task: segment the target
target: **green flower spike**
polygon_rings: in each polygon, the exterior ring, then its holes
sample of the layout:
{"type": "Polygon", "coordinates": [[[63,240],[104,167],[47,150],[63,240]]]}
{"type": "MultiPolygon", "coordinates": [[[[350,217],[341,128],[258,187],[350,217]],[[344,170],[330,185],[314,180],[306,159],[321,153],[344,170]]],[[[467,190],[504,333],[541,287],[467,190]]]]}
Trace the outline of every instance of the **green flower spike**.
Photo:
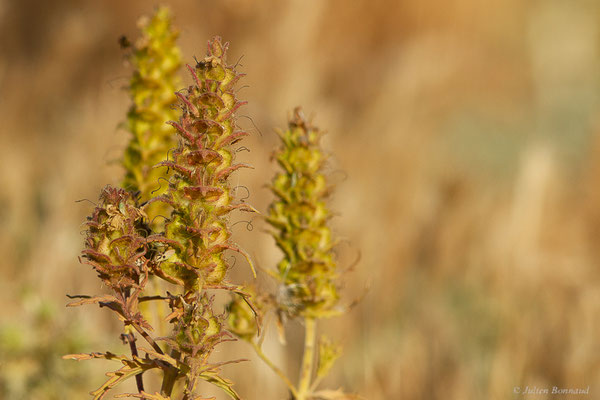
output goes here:
{"type": "Polygon", "coordinates": [[[194,81],[185,94],[177,93],[183,113],[178,122],[171,122],[180,137],[179,147],[173,153],[173,161],[165,161],[159,164],[173,170],[174,175],[165,194],[152,200],[168,203],[174,210],[166,225],[165,237],[172,245],[174,253],[160,265],[164,279],[184,287],[186,291],[207,288],[222,288],[229,266],[224,254],[225,250],[230,249],[243,253],[252,267],[249,258],[230,241],[231,233],[228,226],[229,213],[236,209],[255,212],[252,207],[242,202],[234,205],[231,185],[227,178],[237,169],[250,166],[243,164],[233,164],[233,145],[246,136],[246,132],[236,130],[236,110],[245,103],[237,100],[234,93],[234,85],[242,75],[236,73],[233,67],[227,65],[225,60],[227,45],[222,43],[219,37],[209,42],[208,55],[193,68],[188,66],[194,81]]]}
{"type": "Polygon", "coordinates": [[[227,305],[229,331],[251,344],[257,354],[288,387],[292,399],[297,400],[353,398],[340,391],[316,390],[342,352],[339,346],[322,335],[317,343],[317,323],[319,319],[337,315],[344,311],[338,304],[336,263],[333,250],[336,244],[327,223],[332,216],[325,202],[331,190],[323,173],[326,157],[319,143],[323,133],[304,119],[301,109],[297,108],[285,132],[278,132],[282,143],[274,156],[283,170],[274,177],[271,187],[276,197],[269,209],[267,221],[274,229],[272,234],[278,246],[285,254],[272,275],[280,282],[278,292],[271,295],[253,296],[253,302],[262,313],[275,309],[281,342],[285,345],[284,328],[285,315],[302,320],[304,327],[304,345],[299,378],[296,385],[269,357],[262,349],[263,336],[257,331],[257,326],[253,323],[251,310],[239,299],[234,299],[227,305]]]}
{"type": "Polygon", "coordinates": [[[275,229],[273,236],[278,246],[284,252],[284,257],[278,265],[276,276],[281,284],[277,298],[278,307],[292,317],[298,315],[308,318],[320,318],[340,314],[335,308],[339,297],[335,283],[336,273],[336,265],[333,249],[336,243],[327,224],[331,214],[325,202],[330,190],[322,170],[327,158],[319,145],[323,132],[312,126],[305,120],[299,108],[297,108],[286,132],[278,132],[282,142],[281,146],[274,156],[283,170],[274,177],[271,188],[277,199],[271,204],[267,221],[275,229]]]}
{"type": "MultiPolygon", "coordinates": [[[[215,316],[205,290],[210,289],[225,289],[247,298],[243,288],[225,281],[230,266],[225,257],[225,250],[234,250],[246,255],[230,241],[229,215],[234,210],[256,211],[245,203],[234,203],[229,177],[235,171],[248,165],[233,163],[234,153],[232,146],[248,134],[237,130],[235,112],[245,103],[237,100],[234,93],[234,86],[241,76],[226,61],[227,44],[223,44],[218,36],[208,43],[208,55],[193,68],[188,66],[194,82],[184,93],[177,93],[183,113],[178,122],[171,122],[180,138],[179,145],[173,152],[173,160],[162,161],[159,165],[174,171],[166,192],[150,201],[169,204],[173,210],[166,224],[163,241],[171,248],[164,252],[155,274],[183,289],[183,295],[173,297],[170,306],[172,312],[168,318],[175,326],[173,335],[167,342],[171,348],[173,357],[188,370],[185,377],[186,396],[192,394],[198,378],[208,381],[222,388],[233,398],[238,398],[230,383],[218,375],[218,365],[208,364],[208,358],[215,345],[231,337],[223,328],[223,318],[215,316]]],[[[174,383],[179,377],[173,374],[165,377],[163,392],[170,393],[174,383]]]]}
{"type": "MultiPolygon", "coordinates": [[[[171,27],[171,16],[168,8],[160,7],[151,19],[141,18],[139,24],[143,34],[133,50],[131,58],[135,70],[129,86],[130,95],[133,103],[129,111],[126,126],[132,136],[124,155],[123,164],[126,170],[123,186],[133,192],[139,191],[141,200],[145,201],[156,195],[164,194],[167,184],[159,182],[160,178],[168,178],[163,168],[153,168],[156,164],[167,158],[168,151],[176,147],[176,137],[173,127],[164,123],[178,118],[178,110],[172,106],[178,102],[174,92],[181,87],[178,71],[181,65],[181,55],[176,43],[178,32],[171,27]]],[[[158,215],[168,216],[169,210],[166,205],[157,203],[145,208],[151,221],[158,215]]]]}

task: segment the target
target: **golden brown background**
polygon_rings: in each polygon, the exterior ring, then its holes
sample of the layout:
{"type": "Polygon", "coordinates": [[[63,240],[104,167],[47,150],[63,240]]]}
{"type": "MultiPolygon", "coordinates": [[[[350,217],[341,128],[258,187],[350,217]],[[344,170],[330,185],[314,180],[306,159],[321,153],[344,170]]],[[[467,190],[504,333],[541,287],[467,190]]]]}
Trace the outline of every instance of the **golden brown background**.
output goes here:
{"type": "MultiPolygon", "coordinates": [[[[230,43],[230,62],[242,58],[240,70],[248,74],[238,95],[249,102],[239,123],[253,133],[243,157],[256,168],[235,176],[251,190],[250,202],[263,212],[272,198],[264,186],[276,168],[268,159],[276,140],[272,127],[285,126],[287,113],[299,104],[328,134],[325,144],[332,153],[331,176],[338,185],[332,203],[336,232],[348,240],[339,250],[342,267],[363,256],[355,271],[343,278],[346,304],[369,290],[361,303],[348,314],[322,327],[343,343],[346,352],[325,384],[355,392],[369,399],[543,399],[546,395],[514,395],[513,387],[590,388],[590,395],[552,397],[600,399],[600,189],[600,57],[600,2],[589,0],[429,0],[425,1],[341,0],[170,1],[180,31],[185,62],[204,56],[207,40],[217,33],[230,43]]],[[[119,326],[108,312],[92,307],[67,310],[65,293],[99,293],[102,289],[92,270],[76,262],[83,242],[82,223],[94,206],[80,198],[95,201],[104,184],[118,184],[123,174],[117,161],[129,135],[118,128],[130,103],[124,90],[131,72],[117,43],[120,34],[137,37],[136,19],[152,12],[155,1],[1,0],[0,15],[0,399],[82,399],[101,382],[110,363],[62,361],[60,355],[74,351],[127,350],[118,343],[119,326]]],[[[284,399],[284,388],[265,367],[254,361],[225,368],[245,399],[284,399]]],[[[280,257],[258,218],[251,233],[240,223],[233,228],[236,240],[266,269],[280,257]]],[[[300,337],[291,328],[287,353],[271,340],[266,350],[296,374],[293,362],[300,337]]],[[[219,352],[216,357],[252,356],[241,342],[219,352]]],[[[239,259],[233,279],[248,279],[247,269],[239,259]]]]}

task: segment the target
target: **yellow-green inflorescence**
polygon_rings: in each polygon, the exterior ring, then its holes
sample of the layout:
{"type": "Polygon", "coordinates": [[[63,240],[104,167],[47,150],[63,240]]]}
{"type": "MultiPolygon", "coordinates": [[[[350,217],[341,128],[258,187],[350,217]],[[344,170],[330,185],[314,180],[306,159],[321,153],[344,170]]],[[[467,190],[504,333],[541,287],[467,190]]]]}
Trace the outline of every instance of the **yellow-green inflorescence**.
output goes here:
{"type": "Polygon", "coordinates": [[[218,37],[209,42],[208,55],[193,68],[188,66],[194,82],[184,93],[177,93],[183,113],[178,122],[171,122],[180,138],[179,146],[172,153],[172,159],[159,164],[172,170],[174,174],[165,194],[152,200],[167,203],[173,208],[171,218],[167,221],[164,236],[172,245],[174,253],[160,265],[166,280],[184,286],[187,291],[205,288],[217,288],[223,284],[229,265],[225,258],[224,251],[230,249],[241,252],[230,240],[231,234],[228,225],[229,214],[235,209],[254,211],[252,207],[242,202],[235,204],[229,177],[235,170],[249,165],[233,162],[234,154],[233,145],[248,134],[237,129],[235,111],[245,103],[237,100],[234,91],[235,84],[242,75],[226,64],[226,45],[218,37]]]}
{"type": "Polygon", "coordinates": [[[327,157],[320,144],[323,132],[309,123],[298,107],[289,122],[287,131],[279,132],[281,143],[274,156],[282,170],[274,178],[270,187],[276,197],[269,208],[267,222],[271,225],[273,238],[284,254],[275,271],[270,272],[280,282],[276,294],[262,294],[250,288],[245,289],[247,293],[253,293],[254,309],[237,297],[228,304],[228,330],[238,337],[250,343],[258,355],[288,387],[292,399],[303,400],[322,398],[351,398],[340,391],[316,391],[319,385],[341,353],[341,347],[322,335],[317,342],[317,320],[337,315],[344,311],[338,304],[336,261],[333,250],[336,244],[328,223],[332,215],[327,205],[327,199],[331,189],[324,173],[327,157]],[[284,343],[284,316],[301,319],[304,325],[304,346],[299,378],[296,384],[262,351],[262,337],[252,314],[268,312],[273,309],[277,314],[280,337],[284,343]]]}
{"type": "MultiPolygon", "coordinates": [[[[164,181],[159,183],[160,178],[168,178],[164,168],[154,168],[156,164],[167,158],[168,152],[176,146],[176,136],[173,127],[164,123],[178,118],[179,111],[173,106],[178,102],[174,92],[181,87],[181,80],[178,74],[181,64],[181,53],[176,44],[178,32],[172,28],[172,19],[168,8],[160,7],[151,18],[142,18],[139,23],[142,31],[142,36],[133,48],[130,58],[134,68],[134,73],[129,86],[129,92],[133,103],[128,113],[126,127],[132,135],[123,159],[123,164],[126,170],[123,187],[133,192],[139,191],[140,200],[146,201],[155,195],[159,195],[165,192],[167,185],[164,181]]],[[[156,203],[145,209],[151,221],[158,215],[168,216],[168,206],[156,203]]]]}
{"type": "Polygon", "coordinates": [[[241,76],[226,61],[227,44],[217,37],[208,42],[208,55],[193,67],[188,66],[194,83],[185,90],[177,93],[182,114],[178,121],[171,123],[179,137],[179,145],[172,153],[172,159],[164,161],[158,165],[174,171],[165,194],[152,199],[150,203],[159,202],[168,204],[173,210],[166,223],[163,238],[169,249],[162,255],[162,259],[155,272],[164,279],[181,287],[184,293],[172,300],[181,304],[170,304],[173,311],[171,320],[175,325],[174,334],[169,341],[172,347],[190,369],[185,384],[187,393],[193,393],[197,378],[204,379],[216,384],[235,397],[229,384],[215,375],[206,376],[206,361],[214,346],[226,338],[227,334],[223,327],[222,317],[214,315],[206,289],[226,289],[247,297],[242,287],[230,285],[226,278],[230,265],[225,256],[228,249],[244,253],[232,243],[229,222],[230,213],[235,210],[256,211],[244,202],[236,202],[232,193],[233,189],[228,177],[238,169],[249,165],[234,162],[234,145],[248,134],[237,129],[235,112],[246,102],[237,101],[234,91],[235,85],[241,76]]]}
{"type": "Polygon", "coordinates": [[[284,256],[277,266],[276,278],[280,281],[280,288],[275,300],[280,310],[292,316],[299,315],[306,318],[319,318],[337,315],[336,306],[339,298],[335,281],[336,277],[336,263],[333,249],[336,243],[332,238],[332,233],[328,223],[332,215],[325,202],[331,189],[323,172],[327,158],[321,147],[320,142],[323,132],[306,121],[302,114],[301,110],[297,107],[286,131],[278,133],[282,143],[274,156],[283,171],[274,176],[271,188],[277,199],[270,206],[267,221],[275,229],[273,236],[278,246],[283,251],[284,256]]]}

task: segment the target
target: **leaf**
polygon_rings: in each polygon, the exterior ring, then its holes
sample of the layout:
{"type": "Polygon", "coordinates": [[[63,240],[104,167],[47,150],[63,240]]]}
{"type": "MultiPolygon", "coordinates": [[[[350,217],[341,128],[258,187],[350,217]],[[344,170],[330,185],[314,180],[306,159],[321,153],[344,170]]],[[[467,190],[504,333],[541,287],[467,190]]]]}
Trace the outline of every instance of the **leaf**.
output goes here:
{"type": "Polygon", "coordinates": [[[337,359],[341,356],[342,352],[340,345],[333,342],[325,336],[321,336],[319,343],[317,374],[318,377],[321,378],[325,377],[328,373],[337,359]]]}
{"type": "Polygon", "coordinates": [[[154,394],[150,394],[146,392],[142,391],[141,393],[137,394],[129,393],[117,395],[113,396],[116,398],[121,398],[132,397],[149,400],[171,400],[171,397],[165,397],[163,396],[157,392],[154,394]]]}
{"type": "MultiPolygon", "coordinates": [[[[113,302],[118,303],[118,301],[114,296],[108,295],[103,295],[105,296],[87,297],[83,297],[81,300],[73,302],[67,304],[67,307],[71,307],[78,306],[86,304],[103,303],[111,303],[113,302]]],[[[74,297],[76,296],[71,296],[74,297]]]]}
{"type": "Polygon", "coordinates": [[[173,358],[165,354],[160,354],[157,352],[153,350],[148,349],[144,347],[139,347],[139,351],[143,351],[149,355],[154,357],[154,358],[162,361],[176,368],[178,370],[180,366],[176,359],[173,358]]]}
{"type": "Polygon", "coordinates": [[[236,400],[242,400],[232,387],[233,383],[219,376],[216,372],[212,371],[205,371],[198,376],[198,377],[219,387],[233,399],[236,400]]]}
{"type": "Polygon", "coordinates": [[[257,209],[246,203],[241,203],[239,204],[233,205],[228,208],[231,210],[236,210],[246,212],[261,214],[257,209]]]}
{"type": "Polygon", "coordinates": [[[94,396],[94,400],[99,400],[103,398],[108,391],[129,378],[151,369],[161,367],[157,360],[149,358],[142,358],[135,356],[131,359],[123,355],[119,356],[110,352],[103,353],[95,352],[91,353],[70,354],[62,357],[64,359],[73,359],[78,361],[92,359],[102,359],[120,361],[124,366],[118,370],[106,373],[109,378],[105,383],[96,390],[89,393],[94,396]]]}
{"type": "Polygon", "coordinates": [[[77,361],[86,360],[97,358],[109,360],[115,360],[119,361],[128,360],[127,356],[121,355],[123,356],[118,356],[115,354],[110,352],[102,353],[96,352],[88,353],[70,354],[62,356],[63,359],[72,359],[77,361]]]}
{"type": "Polygon", "coordinates": [[[116,371],[110,372],[109,371],[106,375],[110,378],[96,390],[89,393],[94,396],[94,400],[100,400],[105,396],[107,392],[122,382],[133,376],[137,375],[145,370],[141,366],[137,365],[134,366],[130,365],[126,365],[116,371]]]}

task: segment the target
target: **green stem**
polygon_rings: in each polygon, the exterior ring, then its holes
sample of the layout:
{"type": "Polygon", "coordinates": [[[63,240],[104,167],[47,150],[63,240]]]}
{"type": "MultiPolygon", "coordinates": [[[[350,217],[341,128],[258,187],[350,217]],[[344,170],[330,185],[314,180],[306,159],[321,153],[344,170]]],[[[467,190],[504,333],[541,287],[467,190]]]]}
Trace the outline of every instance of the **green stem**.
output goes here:
{"type": "Polygon", "coordinates": [[[257,355],[279,376],[286,385],[296,400],[298,397],[298,393],[296,389],[292,383],[283,372],[283,371],[276,366],[264,353],[261,348],[258,344],[252,341],[251,343],[253,346],[257,355]]]}
{"type": "Polygon", "coordinates": [[[305,332],[304,351],[302,365],[300,373],[300,379],[298,387],[298,393],[295,400],[307,400],[310,393],[311,383],[315,353],[316,323],[315,318],[305,317],[305,332]]]}
{"type": "MultiPolygon", "coordinates": [[[[169,368],[165,371],[161,387],[161,394],[165,396],[170,397],[172,393],[179,371],[179,370],[169,365],[169,368]]],[[[180,355],[178,351],[173,349],[170,355],[175,359],[179,359],[180,355]]]]}

